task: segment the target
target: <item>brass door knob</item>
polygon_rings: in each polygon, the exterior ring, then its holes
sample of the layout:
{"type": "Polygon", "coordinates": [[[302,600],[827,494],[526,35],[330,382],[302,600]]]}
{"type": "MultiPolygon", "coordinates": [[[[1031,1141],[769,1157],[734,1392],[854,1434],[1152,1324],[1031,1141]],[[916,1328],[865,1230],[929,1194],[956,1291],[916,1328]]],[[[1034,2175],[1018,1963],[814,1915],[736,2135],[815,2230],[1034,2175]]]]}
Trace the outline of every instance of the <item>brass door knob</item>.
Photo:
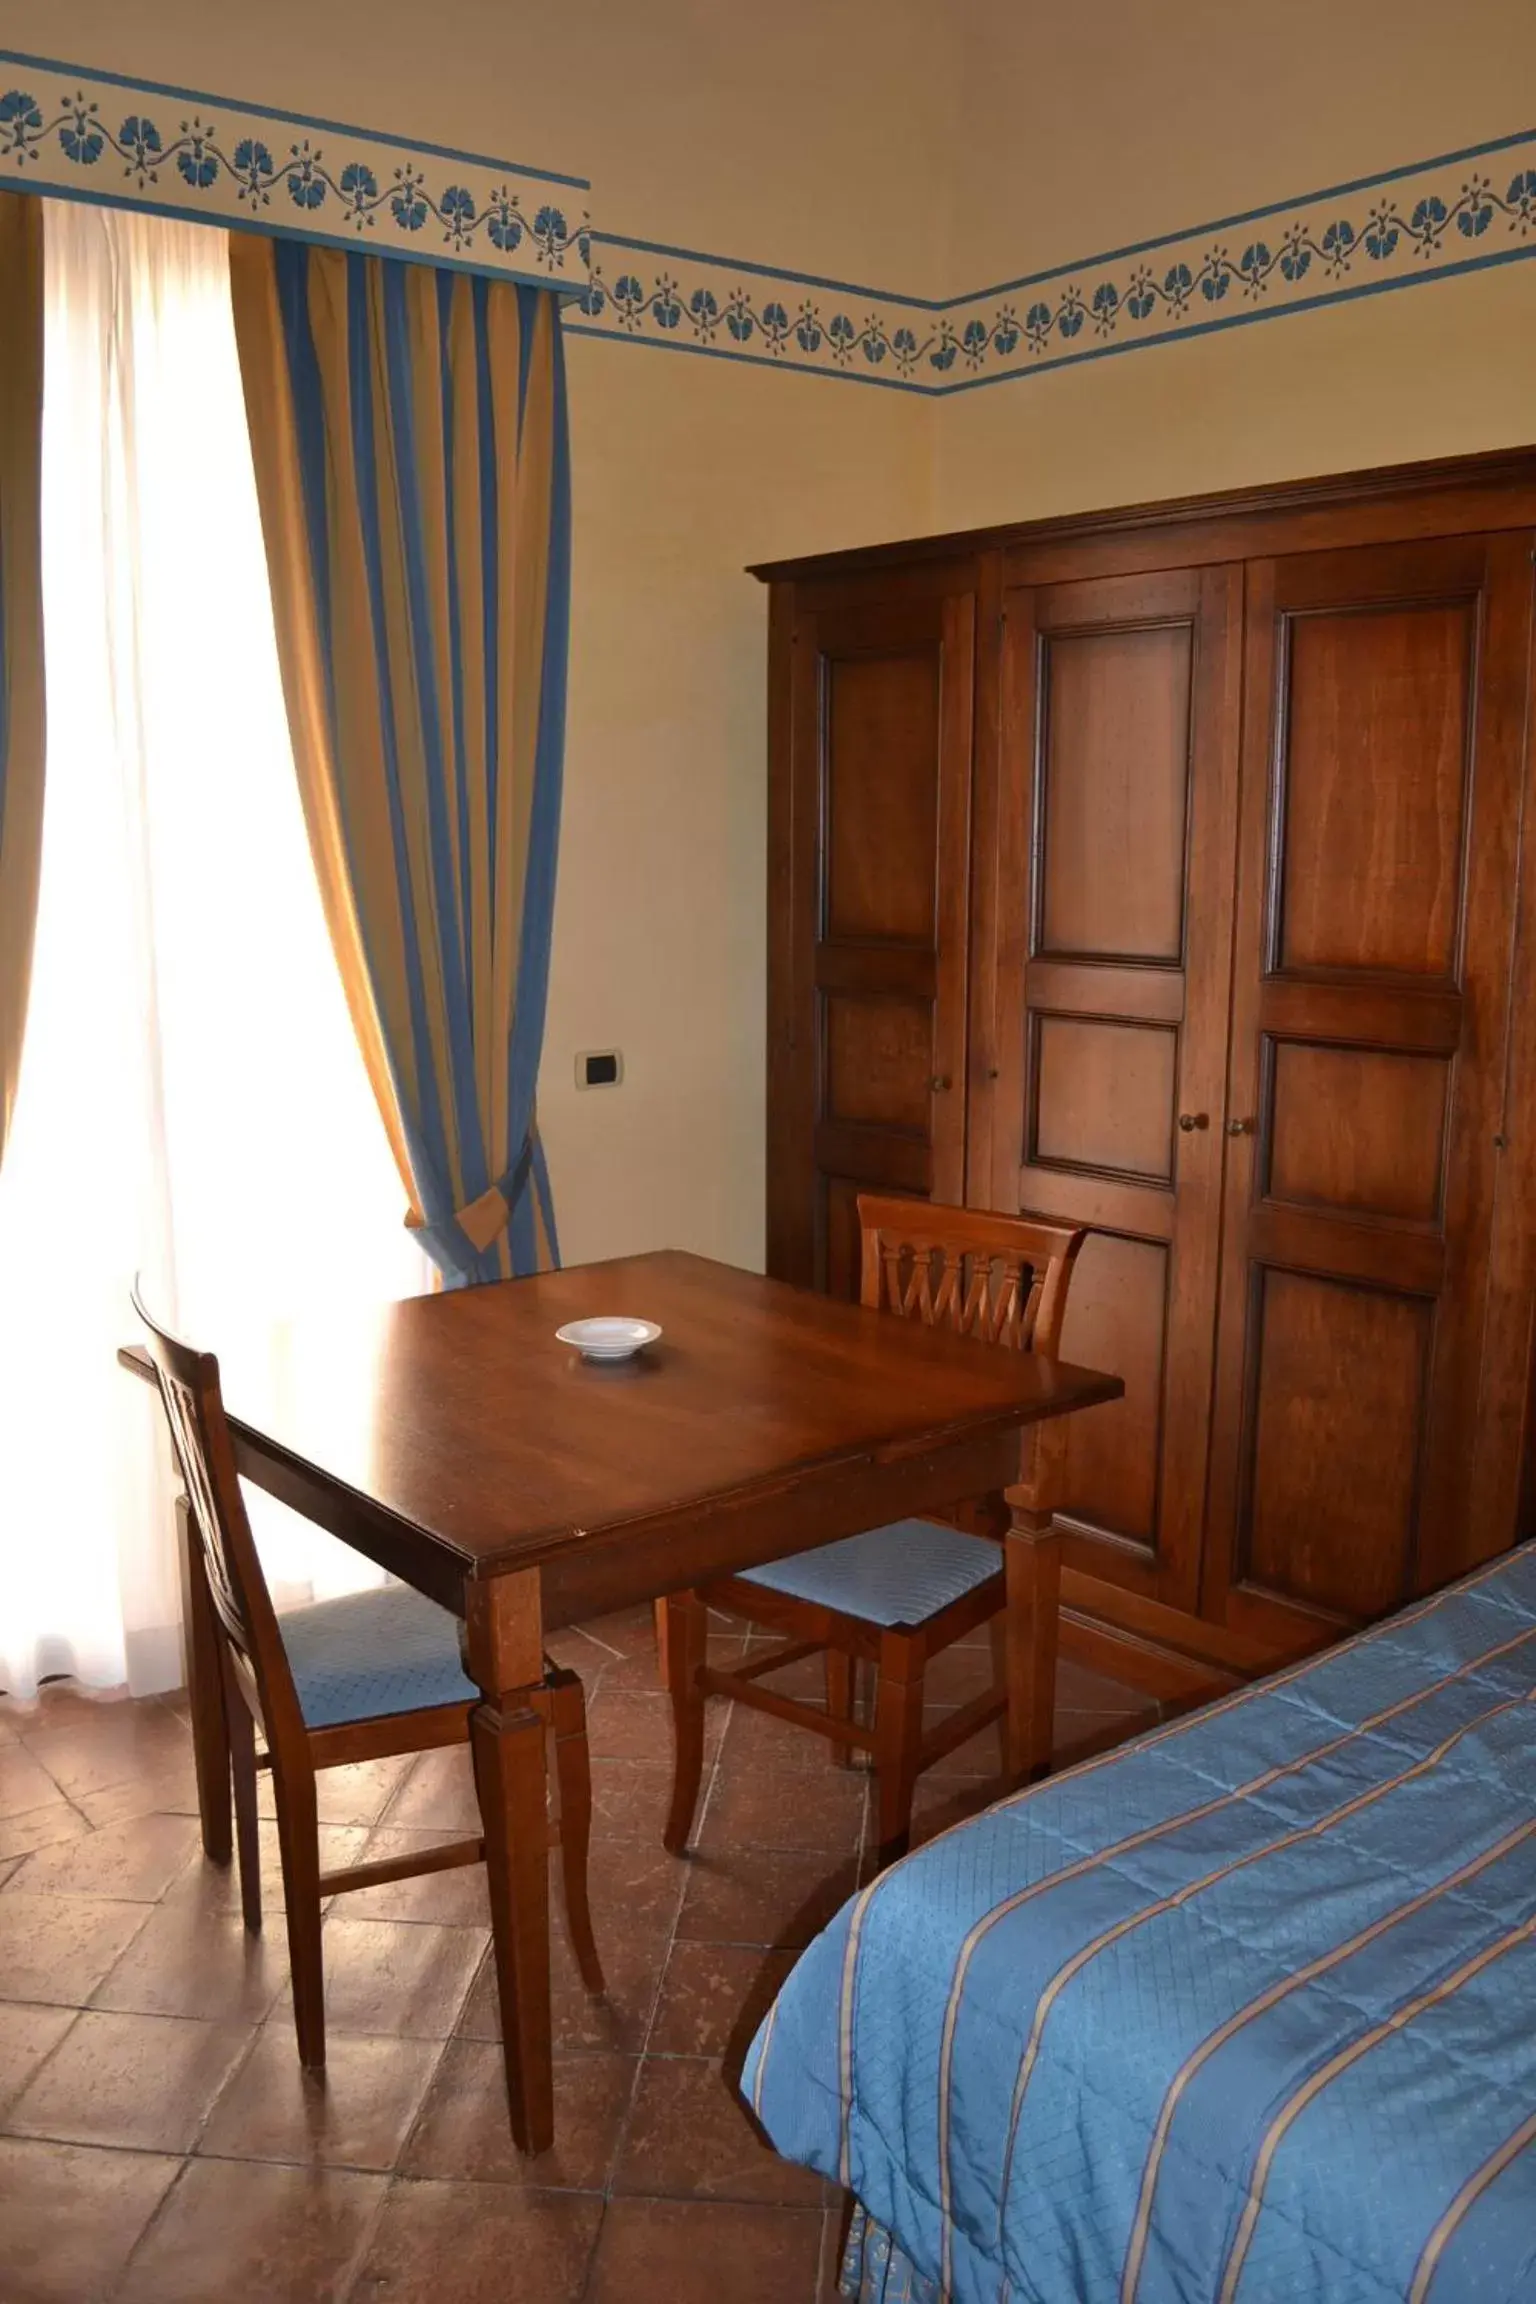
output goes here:
{"type": "Polygon", "coordinates": [[[951,1077],[947,1075],[936,1075],[932,1077],[930,1085],[934,1093],[948,1091],[951,1086],[951,1077]]]}
{"type": "Polygon", "coordinates": [[[1232,1137],[1239,1137],[1253,1133],[1254,1123],[1251,1117],[1228,1119],[1225,1132],[1232,1137]]]}
{"type": "Polygon", "coordinates": [[[1179,1115],[1178,1124],[1180,1130],[1186,1133],[1206,1130],[1209,1125],[1209,1115],[1203,1112],[1197,1113],[1183,1113],[1179,1115]]]}

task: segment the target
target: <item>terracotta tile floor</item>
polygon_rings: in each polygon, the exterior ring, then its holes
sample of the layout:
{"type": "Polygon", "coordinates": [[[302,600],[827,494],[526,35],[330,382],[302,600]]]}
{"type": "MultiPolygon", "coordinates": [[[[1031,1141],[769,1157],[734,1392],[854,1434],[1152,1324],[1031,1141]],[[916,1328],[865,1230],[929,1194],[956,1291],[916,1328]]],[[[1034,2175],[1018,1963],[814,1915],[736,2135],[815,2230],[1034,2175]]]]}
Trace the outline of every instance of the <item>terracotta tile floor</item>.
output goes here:
{"type": "MultiPolygon", "coordinates": [[[[188,1732],[179,1700],[90,1698],[61,1682],[26,1708],[0,1700],[0,2296],[6,2304],[428,2304],[645,2304],[826,2304],[840,2208],[828,2189],[760,2143],[730,2085],[757,2022],[794,1956],[869,1867],[865,1777],[833,1769],[819,1740],[719,1706],[695,1857],[678,1863],[659,1846],[671,1754],[667,1705],[655,1682],[648,1611],[636,1611],[557,1639],[587,1688],[596,1784],[592,1901],[610,1992],[596,2003],[581,1988],[555,1916],[556,2146],[535,2162],[519,2159],[508,2136],[483,1875],[462,1870],[336,1900],[325,1925],[330,2056],[323,2084],[300,2074],[291,2033],[275,1836],[264,1828],[266,1930],[244,1936],[233,1877],[201,1859],[188,1732]]],[[[429,1845],[475,1820],[466,1755],[443,1753],[322,1776],[323,1863],[429,1845]]],[[[1117,1739],[1155,1715],[1133,1692],[1065,1663],[1056,1738],[1063,1752],[1117,1739]]],[[[991,1733],[962,1748],[919,1787],[921,1832],[985,1804],[996,1750],[991,1733]]],[[[944,1660],[933,1691],[954,1705],[983,1685],[990,1654],[981,1642],[944,1660]]],[[[720,1657],[742,1652],[739,1626],[714,1632],[720,1657]]]]}

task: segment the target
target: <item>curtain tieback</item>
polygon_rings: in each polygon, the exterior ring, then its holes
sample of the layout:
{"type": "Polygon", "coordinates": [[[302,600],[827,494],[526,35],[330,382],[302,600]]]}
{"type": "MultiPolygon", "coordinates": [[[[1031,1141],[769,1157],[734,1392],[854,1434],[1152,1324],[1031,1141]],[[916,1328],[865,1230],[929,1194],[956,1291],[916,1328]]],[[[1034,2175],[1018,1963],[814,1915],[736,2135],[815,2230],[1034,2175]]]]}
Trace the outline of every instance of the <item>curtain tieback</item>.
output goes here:
{"type": "MultiPolygon", "coordinates": [[[[450,1222],[459,1228],[479,1254],[487,1251],[504,1230],[528,1182],[533,1155],[531,1134],[525,1141],[518,1157],[493,1184],[473,1200],[454,1211],[450,1222]]],[[[409,1220],[412,1229],[426,1231],[435,1229],[422,1220],[409,1220]]]]}

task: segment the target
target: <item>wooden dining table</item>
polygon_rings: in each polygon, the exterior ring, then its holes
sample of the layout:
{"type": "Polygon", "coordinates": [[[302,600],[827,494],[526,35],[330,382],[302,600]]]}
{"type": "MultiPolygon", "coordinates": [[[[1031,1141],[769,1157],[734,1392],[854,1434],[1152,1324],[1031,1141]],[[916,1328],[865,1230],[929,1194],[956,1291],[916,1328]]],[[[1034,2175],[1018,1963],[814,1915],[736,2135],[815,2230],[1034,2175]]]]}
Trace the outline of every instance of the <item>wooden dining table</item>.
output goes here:
{"type": "MultiPolygon", "coordinates": [[[[664,1251],[360,1310],[313,1315],[216,1338],[238,1472],[460,1617],[466,1671],[483,1694],[471,1726],[482,1811],[512,2132],[523,2151],[542,2151],[553,2138],[545,1737],[540,1705],[547,1632],[887,1522],[1000,1491],[1009,1497],[1007,1754],[1017,1776],[1047,1747],[1055,1620],[1049,1509],[1063,1416],[1120,1395],[1120,1379],[897,1320],[684,1252],[664,1251]],[[662,1336],[628,1362],[585,1362],[554,1333],[570,1320],[607,1313],[657,1321],[662,1336]]],[[[212,1630],[193,1598],[187,1643],[206,1837],[222,1796],[227,1845],[228,1755],[221,1753],[212,1630]]],[[[125,1347],[123,1364],[152,1375],[146,1355],[125,1347]]]]}

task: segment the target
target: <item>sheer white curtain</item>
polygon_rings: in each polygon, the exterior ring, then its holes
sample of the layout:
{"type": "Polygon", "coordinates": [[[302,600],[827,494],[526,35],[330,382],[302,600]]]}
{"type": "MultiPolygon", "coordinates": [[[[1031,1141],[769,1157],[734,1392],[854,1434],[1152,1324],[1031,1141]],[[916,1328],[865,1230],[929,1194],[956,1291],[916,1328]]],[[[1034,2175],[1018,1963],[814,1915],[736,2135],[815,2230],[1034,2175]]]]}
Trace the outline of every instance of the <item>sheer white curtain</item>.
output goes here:
{"type": "MultiPolygon", "coordinates": [[[[427,1268],[402,1227],[402,1193],[354,1042],[313,881],[288,741],[229,297],[225,236],[218,231],[81,205],[48,202],[44,534],[49,743],[42,882],[34,984],[14,1132],[0,1176],[0,1686],[22,1695],[53,1672],[147,1691],[181,1678],[170,1471],[153,1397],[114,1366],[114,1348],[133,1334],[127,1291],[137,1269],[174,1322],[215,1349],[227,1319],[419,1291],[427,1268]]],[[[260,1497],[252,1513],[277,1598],[304,1598],[377,1580],[367,1563],[260,1497]]]]}

